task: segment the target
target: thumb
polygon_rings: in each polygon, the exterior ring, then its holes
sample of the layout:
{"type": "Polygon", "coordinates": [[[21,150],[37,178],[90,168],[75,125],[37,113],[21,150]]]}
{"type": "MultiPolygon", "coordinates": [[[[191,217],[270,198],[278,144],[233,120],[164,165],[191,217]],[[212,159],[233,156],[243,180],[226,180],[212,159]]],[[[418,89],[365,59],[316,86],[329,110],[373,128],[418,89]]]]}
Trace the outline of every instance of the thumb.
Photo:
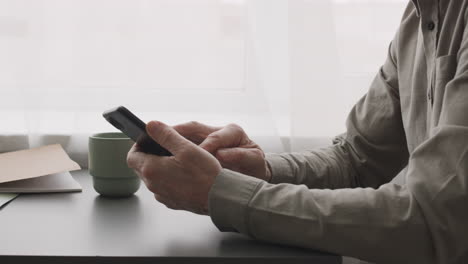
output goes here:
{"type": "Polygon", "coordinates": [[[223,168],[229,169],[235,171],[262,179],[266,178],[265,177],[265,162],[263,158],[261,150],[256,149],[236,148],[228,148],[226,149],[221,149],[217,151],[216,156],[223,168]]]}
{"type": "Polygon", "coordinates": [[[166,149],[170,152],[175,155],[181,151],[182,149],[190,147],[191,143],[171,127],[161,122],[157,121],[151,121],[146,125],[146,129],[149,136],[160,145],[166,149]]]}
{"type": "Polygon", "coordinates": [[[208,135],[206,138],[199,146],[211,153],[216,153],[216,151],[222,148],[235,148],[245,143],[247,137],[245,133],[241,127],[234,124],[230,124],[208,135]]]}
{"type": "Polygon", "coordinates": [[[226,148],[224,149],[219,149],[216,153],[216,158],[224,165],[222,166],[232,167],[238,165],[241,163],[245,155],[246,154],[245,149],[239,148],[226,148]]]}
{"type": "Polygon", "coordinates": [[[249,149],[239,148],[227,148],[225,149],[221,149],[216,152],[216,157],[221,164],[223,168],[229,169],[235,171],[246,174],[246,175],[250,175],[250,171],[255,167],[255,157],[252,157],[249,149]]]}

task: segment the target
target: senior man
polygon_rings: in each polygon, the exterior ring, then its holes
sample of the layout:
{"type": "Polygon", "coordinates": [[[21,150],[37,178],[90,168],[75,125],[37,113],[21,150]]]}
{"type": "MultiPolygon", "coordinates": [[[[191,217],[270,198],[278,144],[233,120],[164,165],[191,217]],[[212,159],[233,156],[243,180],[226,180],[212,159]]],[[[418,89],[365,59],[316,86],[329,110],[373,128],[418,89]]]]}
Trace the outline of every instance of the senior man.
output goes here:
{"type": "Polygon", "coordinates": [[[139,152],[136,145],[128,155],[128,164],[135,169],[158,200],[169,207],[209,215],[220,230],[241,232],[257,239],[289,245],[318,249],[380,263],[468,263],[468,8],[468,0],[411,0],[405,11],[398,31],[390,46],[387,59],[374,80],[367,94],[353,108],[347,120],[347,132],[335,139],[332,147],[300,153],[266,155],[237,125],[216,128],[194,122],[171,127],[159,122],[150,122],[147,126],[148,133],[159,143],[173,153],[173,157],[157,157],[139,152]],[[402,186],[389,182],[406,166],[406,185],[402,186]]]}

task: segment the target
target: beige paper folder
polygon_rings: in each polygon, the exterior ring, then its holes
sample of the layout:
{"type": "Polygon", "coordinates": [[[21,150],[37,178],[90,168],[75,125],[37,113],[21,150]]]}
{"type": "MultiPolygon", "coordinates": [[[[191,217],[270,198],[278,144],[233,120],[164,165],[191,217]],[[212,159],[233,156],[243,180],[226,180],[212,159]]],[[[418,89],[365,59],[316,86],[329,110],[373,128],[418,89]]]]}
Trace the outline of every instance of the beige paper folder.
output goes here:
{"type": "Polygon", "coordinates": [[[0,193],[5,192],[41,192],[80,191],[81,188],[68,172],[80,169],[80,166],[70,158],[59,144],[30,149],[0,154],[0,193]]]}
{"type": "Polygon", "coordinates": [[[43,193],[66,192],[78,192],[82,190],[82,189],[79,183],[75,181],[69,172],[63,172],[39,177],[15,181],[3,183],[0,183],[0,194],[5,193],[43,193]]]}

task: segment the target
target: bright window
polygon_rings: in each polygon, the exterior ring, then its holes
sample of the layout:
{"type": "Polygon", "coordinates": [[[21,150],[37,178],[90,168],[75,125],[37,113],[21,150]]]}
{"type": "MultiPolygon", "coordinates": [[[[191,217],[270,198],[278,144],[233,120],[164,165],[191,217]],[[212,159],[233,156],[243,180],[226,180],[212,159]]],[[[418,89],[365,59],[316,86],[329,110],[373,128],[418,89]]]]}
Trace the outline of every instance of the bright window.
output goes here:
{"type": "Polygon", "coordinates": [[[99,116],[102,111],[117,105],[125,105],[139,114],[145,120],[158,119],[171,124],[193,120],[219,125],[235,122],[241,124],[254,138],[258,137],[267,150],[279,142],[279,135],[290,137],[331,137],[344,131],[345,118],[354,103],[365,93],[387,54],[388,45],[395,33],[408,0],[124,0],[0,0],[0,118],[8,124],[0,128],[0,134],[27,134],[33,144],[42,144],[44,135],[58,135],[72,137],[82,135],[78,145],[86,141],[86,134],[113,129],[99,116]]]}

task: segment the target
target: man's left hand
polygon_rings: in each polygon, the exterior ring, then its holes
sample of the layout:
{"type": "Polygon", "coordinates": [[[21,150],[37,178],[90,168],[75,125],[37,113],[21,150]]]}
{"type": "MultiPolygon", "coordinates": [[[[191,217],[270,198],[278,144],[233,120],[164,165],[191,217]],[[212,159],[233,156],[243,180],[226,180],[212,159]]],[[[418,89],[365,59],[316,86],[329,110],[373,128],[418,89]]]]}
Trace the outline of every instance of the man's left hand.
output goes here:
{"type": "Polygon", "coordinates": [[[154,193],[157,200],[172,209],[177,209],[190,211],[199,214],[208,214],[208,195],[212,185],[216,177],[220,172],[222,168],[220,164],[216,158],[208,152],[183,137],[171,127],[156,121],[152,121],[148,123],[146,128],[149,135],[163,147],[170,151],[175,156],[158,156],[144,153],[139,150],[138,145],[135,144],[128,154],[127,161],[129,167],[135,169],[136,172],[144,182],[150,191],[154,193]]]}

